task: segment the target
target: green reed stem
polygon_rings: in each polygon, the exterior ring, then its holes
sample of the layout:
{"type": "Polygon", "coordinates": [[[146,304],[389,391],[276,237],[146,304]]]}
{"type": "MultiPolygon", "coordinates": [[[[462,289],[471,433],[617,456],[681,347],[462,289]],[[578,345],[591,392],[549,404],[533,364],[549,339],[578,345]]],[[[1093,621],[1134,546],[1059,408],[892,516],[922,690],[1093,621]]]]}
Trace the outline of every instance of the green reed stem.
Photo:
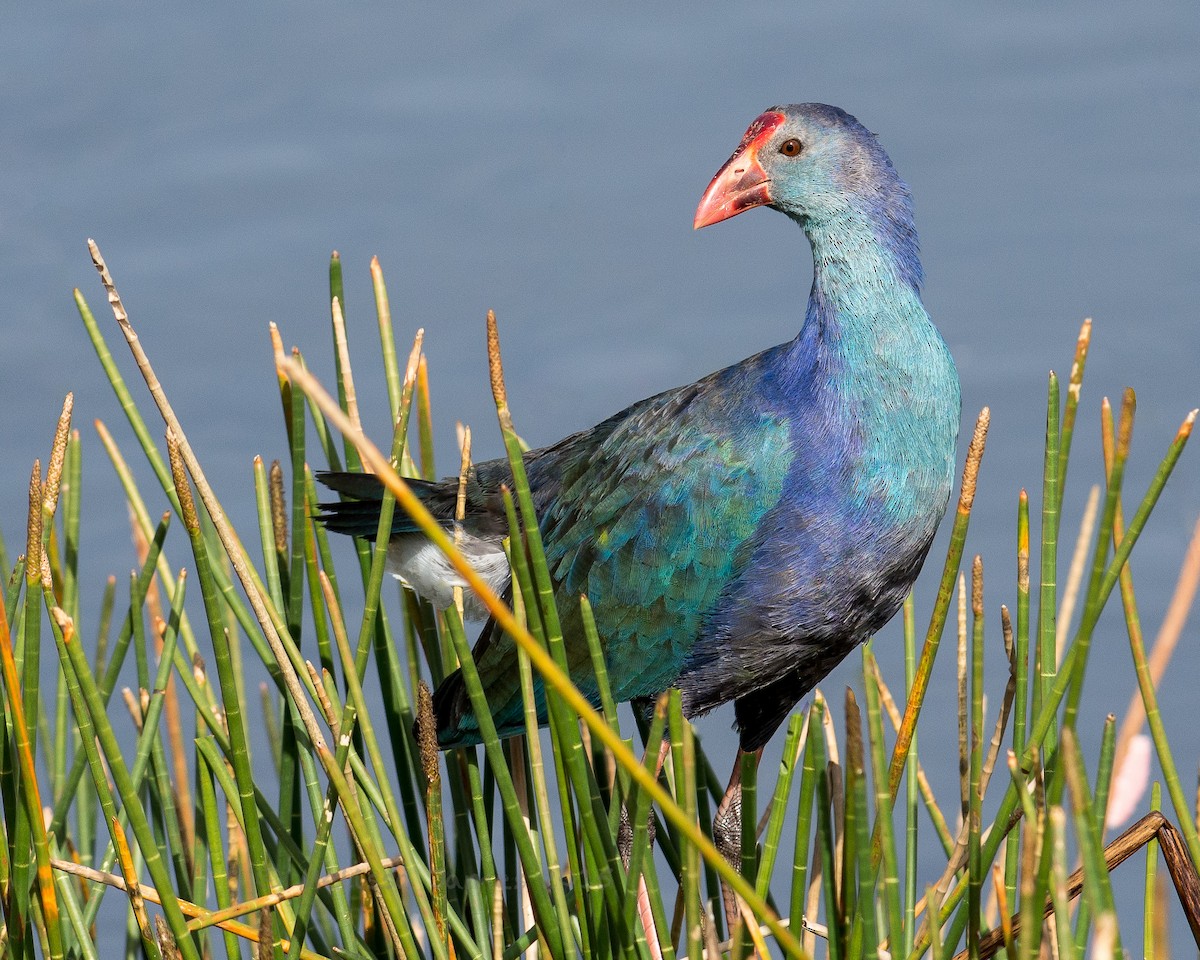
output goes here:
{"type": "MultiPolygon", "coordinates": [[[[199,955],[189,933],[164,862],[158,850],[153,833],[144,813],[135,787],[120,751],[115,735],[105,713],[103,701],[69,621],[63,623],[62,648],[69,659],[107,764],[152,880],[161,897],[163,912],[185,960],[199,960],[199,955]]],[[[97,783],[97,789],[107,790],[107,783],[97,783]]]]}
{"type": "Polygon", "coordinates": [[[535,915],[542,933],[557,956],[566,956],[564,934],[559,925],[557,915],[547,894],[543,872],[524,822],[508,767],[482,686],[456,612],[452,608],[445,613],[450,636],[460,661],[464,684],[479,725],[481,739],[496,779],[496,784],[526,880],[535,915]]]}
{"type": "Polygon", "coordinates": [[[1037,685],[1034,692],[1033,713],[1037,714],[1048,696],[1058,669],[1055,644],[1057,605],[1057,547],[1060,509],[1059,496],[1060,405],[1058,380],[1053,371],[1049,374],[1048,385],[1046,431],[1043,477],[1039,603],[1038,612],[1038,642],[1035,660],[1037,667],[1037,685]]]}
{"type": "Polygon", "coordinates": [[[808,887],[808,863],[813,813],[813,799],[816,794],[818,778],[824,776],[823,762],[818,759],[818,742],[823,738],[820,703],[815,700],[808,711],[808,734],[806,738],[799,793],[796,830],[793,856],[790,907],[789,915],[793,923],[804,915],[805,903],[808,887]]]}
{"type": "Polygon", "coordinates": [[[893,751],[889,771],[889,791],[892,798],[896,797],[921,708],[923,704],[948,613],[965,544],[991,412],[985,407],[978,417],[966,459],[958,503],[953,522],[949,544],[933,612],[901,725],[893,751]]]}
{"type": "MultiPolygon", "coordinates": [[[[1051,853],[1052,861],[1050,887],[1056,925],[1056,939],[1060,960],[1073,960],[1077,955],[1076,943],[1071,934],[1071,914],[1067,891],[1066,817],[1063,807],[1053,806],[1049,813],[1051,853]]],[[[1080,929],[1087,927],[1081,914],[1080,929]]]]}
{"type": "MultiPolygon", "coordinates": [[[[881,822],[882,872],[883,894],[881,898],[886,911],[889,950],[897,950],[904,942],[904,913],[902,909],[899,870],[894,833],[894,825],[891,795],[887,788],[887,773],[883,724],[879,690],[873,663],[874,655],[868,647],[863,648],[863,679],[866,697],[869,746],[876,815],[881,822]]],[[[910,818],[915,817],[916,798],[913,794],[908,812],[910,818]]],[[[910,794],[915,785],[915,779],[910,768],[910,794]]],[[[914,749],[910,754],[910,767],[917,754],[914,749]]]]}
{"type": "MultiPolygon", "coordinates": [[[[1142,953],[1144,960],[1159,960],[1159,946],[1157,939],[1159,913],[1163,906],[1159,901],[1157,877],[1159,846],[1156,835],[1147,845],[1144,891],[1143,928],[1143,940],[1142,953]]],[[[1155,780],[1151,787],[1150,810],[1158,812],[1161,808],[1161,784],[1155,780]]]]}
{"type": "Polygon", "coordinates": [[[795,713],[790,719],[787,730],[775,788],[770,803],[770,812],[757,871],[755,890],[764,899],[768,894],[782,835],[785,817],[795,772],[805,749],[805,735],[807,731],[804,713],[795,713]]]}
{"type": "MultiPolygon", "coordinates": [[[[905,870],[903,895],[904,905],[901,922],[903,934],[901,954],[906,956],[911,950],[915,934],[915,916],[917,896],[918,820],[918,805],[920,797],[918,739],[914,730],[906,766],[905,829],[905,870]]],[[[905,686],[906,696],[911,692],[916,670],[916,637],[915,604],[911,591],[905,599],[903,610],[903,630],[905,665],[905,686]]],[[[882,725],[878,732],[879,744],[885,744],[882,725]]],[[[878,677],[874,677],[874,685],[877,698],[879,694],[878,677]]],[[[895,942],[889,938],[889,946],[895,951],[895,942]]],[[[873,729],[871,737],[877,736],[873,729]]]]}
{"type": "MultiPolygon", "coordinates": [[[[1086,774],[1073,727],[1064,727],[1062,739],[1062,752],[1067,784],[1071,798],[1076,834],[1084,870],[1084,897],[1092,916],[1097,919],[1106,913],[1114,913],[1115,909],[1108,869],[1104,858],[1098,818],[1103,816],[1103,812],[1094,808],[1087,783],[1086,774]]],[[[1114,947],[1114,956],[1121,956],[1119,932],[1114,947]]]]}
{"type": "MultiPolygon", "coordinates": [[[[1103,517],[1098,534],[1087,596],[1089,600],[1102,596],[1107,601],[1108,591],[1102,592],[1101,582],[1109,582],[1105,565],[1110,537],[1115,532],[1125,465],[1129,452],[1135,407],[1134,391],[1127,389],[1124,394],[1116,446],[1110,468],[1107,472],[1107,489],[1103,517]]],[[[1093,629],[1081,630],[1077,635],[1076,643],[1080,649],[1077,672],[1069,689],[1063,724],[1073,726],[1082,694],[1084,674],[1093,629]]],[[[1093,627],[1100,614],[1094,603],[1085,605],[1083,620],[1093,627]]],[[[1115,571],[1108,592],[1116,582],[1123,565],[1115,571]]]]}

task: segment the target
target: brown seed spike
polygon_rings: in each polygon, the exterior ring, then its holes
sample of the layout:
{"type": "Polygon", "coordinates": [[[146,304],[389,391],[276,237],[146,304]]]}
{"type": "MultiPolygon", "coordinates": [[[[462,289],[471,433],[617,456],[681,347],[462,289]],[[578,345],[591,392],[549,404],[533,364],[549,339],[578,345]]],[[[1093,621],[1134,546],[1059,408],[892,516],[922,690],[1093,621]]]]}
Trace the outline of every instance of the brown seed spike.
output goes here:
{"type": "Polygon", "coordinates": [[[269,472],[269,484],[270,504],[275,550],[282,557],[288,556],[287,515],[283,473],[279,460],[273,460],[269,472]]]}
{"type": "Polygon", "coordinates": [[[864,748],[862,734],[861,716],[857,701],[852,689],[847,686],[845,700],[846,730],[846,745],[847,763],[849,767],[861,775],[864,771],[864,748]]]}
{"type": "Polygon", "coordinates": [[[1123,459],[1127,456],[1130,445],[1134,418],[1136,410],[1136,396],[1133,388],[1126,388],[1123,394],[1120,418],[1118,424],[1117,447],[1118,453],[1123,459]]]}
{"type": "Polygon", "coordinates": [[[983,565],[981,555],[975,555],[972,566],[972,613],[977,618],[982,617],[983,613],[983,565]]]}
{"type": "Polygon", "coordinates": [[[34,460],[29,487],[29,507],[27,531],[26,568],[26,581],[29,586],[36,586],[41,576],[43,529],[41,469],[40,460],[34,460]]]}
{"type": "Polygon", "coordinates": [[[173,481],[180,504],[181,516],[189,534],[195,534],[200,530],[200,526],[186,470],[178,440],[173,431],[168,429],[166,436],[169,460],[173,481]]]}
{"type": "Polygon", "coordinates": [[[981,459],[983,454],[990,421],[990,408],[984,407],[979,414],[968,450],[963,475],[958,512],[962,514],[969,514],[973,505],[981,459]]]}
{"type": "Polygon", "coordinates": [[[259,913],[259,920],[258,941],[256,951],[257,960],[274,960],[274,941],[273,908],[267,905],[259,913]]]}
{"type": "Polygon", "coordinates": [[[1010,672],[1015,676],[1016,666],[1013,629],[1010,612],[1007,606],[1002,604],[1000,610],[1002,626],[1002,634],[1005,652],[1010,664],[1010,672]]]}
{"type": "Polygon", "coordinates": [[[53,441],[51,454],[47,470],[47,476],[43,491],[43,510],[47,516],[53,516],[59,498],[60,484],[70,430],[71,417],[73,409],[73,393],[68,393],[65,398],[53,441]]]}
{"type": "Polygon", "coordinates": [[[508,408],[506,392],[504,381],[499,338],[496,317],[494,311],[489,310],[487,314],[487,344],[491,385],[494,399],[502,421],[508,417],[508,408]]]}
{"type": "Polygon", "coordinates": [[[431,691],[423,680],[418,686],[416,729],[419,751],[424,772],[429,786],[436,786],[440,780],[438,761],[438,749],[436,735],[436,726],[433,709],[431,691]]]}

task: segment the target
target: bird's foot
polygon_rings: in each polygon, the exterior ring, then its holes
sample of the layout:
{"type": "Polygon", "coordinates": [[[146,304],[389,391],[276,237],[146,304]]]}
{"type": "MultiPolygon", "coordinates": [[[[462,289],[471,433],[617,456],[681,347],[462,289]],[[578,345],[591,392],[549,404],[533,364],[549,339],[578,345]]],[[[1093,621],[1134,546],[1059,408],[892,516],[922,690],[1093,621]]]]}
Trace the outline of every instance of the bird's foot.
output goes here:
{"type": "MultiPolygon", "coordinates": [[[[633,840],[633,830],[628,809],[622,805],[618,826],[617,839],[617,850],[627,871],[631,860],[633,840]]],[[[656,819],[652,809],[647,816],[647,843],[652,846],[656,837],[656,819]]]]}

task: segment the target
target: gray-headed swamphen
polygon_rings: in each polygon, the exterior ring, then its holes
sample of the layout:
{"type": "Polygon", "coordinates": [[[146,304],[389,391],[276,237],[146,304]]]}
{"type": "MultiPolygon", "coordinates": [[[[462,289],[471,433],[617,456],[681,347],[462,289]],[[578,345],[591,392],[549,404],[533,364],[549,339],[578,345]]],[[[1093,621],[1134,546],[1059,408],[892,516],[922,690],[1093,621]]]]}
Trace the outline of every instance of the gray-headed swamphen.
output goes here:
{"type": "MultiPolygon", "coordinates": [[[[713,832],[726,855],[740,856],[740,753],[758,753],[799,700],[856,646],[894,616],[922,566],[950,493],[960,410],[959,380],[950,353],[921,303],[922,271],[908,190],[873,134],[842,109],[813,103],[773,107],[757,118],[703,195],[693,225],[704,227],[758,206],[769,206],[791,217],[809,238],[816,269],[798,336],[691,384],[637,402],[601,423],[527,455],[525,461],[557,595],[572,679],[594,702],[599,698],[579,620],[578,596],[586,593],[593,605],[615,698],[643,701],[678,686],[686,715],[695,718],[732,699],[741,750],[713,832]]],[[[506,532],[499,490],[511,477],[505,460],[475,464],[468,485],[463,537],[466,550],[498,593],[507,588],[510,575],[500,543],[506,532]]],[[[523,716],[514,642],[488,625],[475,649],[474,657],[499,730],[506,736],[523,732],[523,716]]],[[[388,569],[437,605],[446,606],[459,579],[404,515],[396,515],[388,569]]],[[[380,486],[368,475],[324,474],[325,484],[355,499],[326,507],[328,529],[359,536],[375,536],[380,486]]],[[[435,695],[439,744],[446,748],[478,743],[478,726],[458,673],[446,679],[435,695]]],[[[436,516],[453,525],[458,479],[412,485],[436,516]]],[[[745,294],[776,310],[769,287],[757,286],[745,294]]]]}

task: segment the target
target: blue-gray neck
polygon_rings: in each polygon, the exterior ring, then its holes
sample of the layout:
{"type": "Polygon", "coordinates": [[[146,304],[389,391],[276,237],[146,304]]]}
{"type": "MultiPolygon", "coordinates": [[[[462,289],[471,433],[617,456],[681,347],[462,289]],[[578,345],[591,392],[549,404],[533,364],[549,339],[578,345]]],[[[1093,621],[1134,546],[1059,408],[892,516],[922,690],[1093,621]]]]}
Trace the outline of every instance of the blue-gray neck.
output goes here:
{"type": "Polygon", "coordinates": [[[796,374],[816,391],[827,416],[855,441],[850,455],[870,482],[859,492],[864,498],[881,495],[898,520],[921,510],[931,497],[944,505],[951,480],[960,409],[959,384],[956,369],[945,343],[925,311],[919,289],[922,278],[916,236],[904,202],[897,216],[882,215],[878,204],[865,211],[850,207],[826,218],[797,218],[813,245],[814,281],[804,325],[792,347],[796,374]]]}

